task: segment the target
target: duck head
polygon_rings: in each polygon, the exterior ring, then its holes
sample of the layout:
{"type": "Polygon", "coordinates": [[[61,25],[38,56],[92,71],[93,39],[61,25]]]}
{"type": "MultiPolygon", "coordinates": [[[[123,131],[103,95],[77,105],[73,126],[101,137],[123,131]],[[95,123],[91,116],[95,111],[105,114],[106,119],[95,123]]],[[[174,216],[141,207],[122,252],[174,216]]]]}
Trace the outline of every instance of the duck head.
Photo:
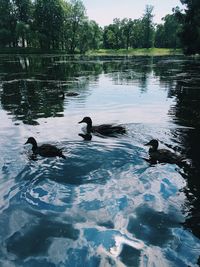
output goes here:
{"type": "Polygon", "coordinates": [[[159,144],[158,141],[159,140],[153,139],[151,141],[145,144],[145,146],[150,146],[153,150],[157,150],[159,144]]]}
{"type": "Polygon", "coordinates": [[[35,149],[37,149],[37,143],[34,137],[29,137],[26,142],[25,144],[32,144],[33,148],[32,146],[33,151],[35,149]]]}
{"type": "Polygon", "coordinates": [[[62,91],[60,91],[58,96],[60,99],[64,99],[65,97],[65,93],[62,91]]]}
{"type": "Polygon", "coordinates": [[[85,123],[89,126],[92,127],[92,121],[90,117],[84,117],[82,121],[78,122],[81,123],[85,123]]]}

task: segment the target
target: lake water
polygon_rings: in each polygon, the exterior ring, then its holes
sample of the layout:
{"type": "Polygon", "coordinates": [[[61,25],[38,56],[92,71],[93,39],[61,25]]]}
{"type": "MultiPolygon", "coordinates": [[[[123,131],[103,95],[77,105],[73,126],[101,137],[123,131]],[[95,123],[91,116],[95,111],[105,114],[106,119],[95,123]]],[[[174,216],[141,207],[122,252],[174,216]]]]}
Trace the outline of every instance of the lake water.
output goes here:
{"type": "Polygon", "coordinates": [[[199,156],[200,144],[200,62],[199,58],[171,57],[77,57],[52,55],[42,56],[18,56],[0,55],[0,220],[0,266],[58,267],[128,266],[181,266],[200,266],[200,160],[199,156]],[[161,146],[186,156],[189,163],[187,170],[172,164],[161,164],[151,165],[144,159],[148,157],[148,149],[143,145],[152,139],[158,139],[161,146]],[[123,124],[127,129],[127,134],[116,137],[105,137],[93,135],[91,141],[85,140],[78,134],[84,132],[83,125],[77,123],[85,116],[91,116],[94,124],[113,123],[123,124]],[[34,160],[30,159],[31,147],[23,145],[29,136],[34,136],[39,144],[50,143],[62,148],[67,159],[57,158],[43,158],[39,156],[34,160]],[[69,96],[61,97],[61,92],[77,92],[79,96],[69,96]]]}

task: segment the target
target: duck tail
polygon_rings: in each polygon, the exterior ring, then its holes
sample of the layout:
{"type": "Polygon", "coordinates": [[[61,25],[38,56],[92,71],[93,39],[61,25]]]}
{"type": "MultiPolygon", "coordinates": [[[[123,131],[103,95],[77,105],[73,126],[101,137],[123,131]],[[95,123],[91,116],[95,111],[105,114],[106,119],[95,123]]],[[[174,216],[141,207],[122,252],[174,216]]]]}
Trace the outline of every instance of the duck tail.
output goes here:
{"type": "Polygon", "coordinates": [[[178,167],[182,167],[186,170],[192,169],[193,167],[192,161],[188,159],[184,159],[186,158],[182,159],[178,165],[180,166],[178,167]]]}
{"type": "Polygon", "coordinates": [[[124,126],[119,126],[119,132],[122,134],[126,134],[126,128],[122,127],[124,126]]]}

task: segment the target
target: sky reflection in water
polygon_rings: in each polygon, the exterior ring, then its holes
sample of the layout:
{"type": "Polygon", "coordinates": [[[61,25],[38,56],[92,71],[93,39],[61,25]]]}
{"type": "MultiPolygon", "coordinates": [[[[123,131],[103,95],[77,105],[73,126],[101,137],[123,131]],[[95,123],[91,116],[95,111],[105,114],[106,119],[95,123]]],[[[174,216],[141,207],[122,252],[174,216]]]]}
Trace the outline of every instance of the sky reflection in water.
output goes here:
{"type": "Polygon", "coordinates": [[[200,246],[198,229],[199,185],[197,179],[199,172],[198,149],[200,145],[198,138],[198,124],[197,120],[200,110],[195,100],[200,98],[200,93],[196,89],[199,85],[198,75],[200,66],[200,61],[180,57],[176,58],[128,58],[98,58],[53,56],[45,57],[1,57],[0,70],[0,90],[1,94],[0,161],[0,266],[124,266],[196,266],[200,255],[200,246]],[[153,138],[159,139],[163,147],[167,146],[178,152],[185,154],[193,163],[193,167],[186,172],[175,165],[161,164],[151,166],[143,159],[149,156],[143,144],[153,138]],[[91,116],[95,124],[106,123],[123,123],[127,129],[127,134],[117,138],[92,135],[92,141],[85,141],[78,134],[84,130],[78,123],[85,116],[91,116]],[[30,147],[23,146],[28,136],[34,136],[39,143],[50,142],[62,148],[68,160],[39,158],[33,161],[29,160],[30,147]],[[60,98],[60,91],[66,92],[78,92],[79,96],[60,98]]]}

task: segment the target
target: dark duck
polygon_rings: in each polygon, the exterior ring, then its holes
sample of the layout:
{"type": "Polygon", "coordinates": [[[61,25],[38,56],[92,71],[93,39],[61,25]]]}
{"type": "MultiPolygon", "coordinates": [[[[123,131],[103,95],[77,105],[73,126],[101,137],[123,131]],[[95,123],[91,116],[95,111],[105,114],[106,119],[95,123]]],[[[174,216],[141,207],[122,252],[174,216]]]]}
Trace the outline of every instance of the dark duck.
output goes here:
{"type": "Polygon", "coordinates": [[[92,136],[91,133],[87,133],[85,134],[79,133],[78,135],[82,137],[85,141],[91,141],[92,140],[92,136]]]}
{"type": "Polygon", "coordinates": [[[32,150],[34,155],[36,155],[38,154],[43,157],[57,157],[55,156],[62,157],[63,159],[67,159],[66,158],[62,153],[62,150],[58,148],[57,147],[50,144],[43,144],[40,146],[38,146],[36,141],[34,137],[29,137],[25,144],[32,144],[32,150]]]}
{"type": "Polygon", "coordinates": [[[154,163],[160,162],[161,163],[168,163],[180,165],[184,165],[184,160],[185,160],[183,156],[177,155],[176,153],[169,151],[171,150],[165,149],[158,149],[159,144],[158,140],[154,139],[151,140],[151,141],[145,144],[145,146],[150,146],[149,151],[149,155],[150,157],[149,162],[154,163]]]}
{"type": "Polygon", "coordinates": [[[122,134],[126,133],[126,129],[122,126],[120,125],[104,124],[96,126],[94,126],[92,125],[92,121],[90,117],[84,117],[82,121],[78,122],[81,123],[86,123],[87,125],[87,129],[86,127],[87,133],[98,133],[102,135],[111,135],[122,134]]]}
{"type": "Polygon", "coordinates": [[[62,90],[61,92],[59,92],[58,98],[61,99],[65,99],[65,96],[71,97],[74,96],[78,96],[79,94],[75,92],[69,92],[65,94],[62,90]]]}

